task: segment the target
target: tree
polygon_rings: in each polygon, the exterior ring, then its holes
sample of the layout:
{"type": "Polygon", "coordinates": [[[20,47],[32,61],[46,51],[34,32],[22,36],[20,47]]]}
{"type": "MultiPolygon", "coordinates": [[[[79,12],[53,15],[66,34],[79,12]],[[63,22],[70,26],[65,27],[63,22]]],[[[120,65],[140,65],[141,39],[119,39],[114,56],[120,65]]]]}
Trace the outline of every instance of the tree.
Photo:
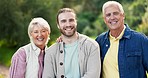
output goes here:
{"type": "Polygon", "coordinates": [[[128,25],[133,29],[135,29],[142,23],[142,19],[141,19],[145,12],[146,12],[145,8],[145,4],[143,4],[147,1],[145,0],[136,0],[132,2],[128,2],[130,3],[126,4],[127,2],[126,0],[126,3],[122,3],[126,6],[124,6],[125,10],[125,13],[126,17],[125,22],[129,24],[128,25]]]}
{"type": "Polygon", "coordinates": [[[0,40],[1,42],[5,42],[4,45],[4,46],[11,47],[21,46],[26,44],[29,43],[29,38],[27,32],[28,27],[29,23],[30,22],[32,18],[37,17],[42,17],[47,20],[51,27],[51,39],[49,43],[49,45],[51,44],[54,39],[55,42],[55,40],[58,35],[58,29],[56,25],[56,16],[57,10],[61,7],[62,3],[62,1],[54,0],[43,0],[45,1],[37,0],[12,0],[8,1],[6,0],[2,0],[0,4],[0,11],[1,9],[0,16],[0,31],[2,32],[0,36],[0,40]]]}
{"type": "Polygon", "coordinates": [[[21,37],[25,35],[24,34],[23,32],[25,32],[21,29],[23,29],[23,24],[20,22],[23,22],[23,18],[20,16],[22,16],[22,12],[20,12],[19,7],[19,6],[16,1],[17,0],[11,0],[8,2],[7,0],[3,0],[2,2],[1,0],[0,7],[0,11],[1,9],[0,14],[0,22],[1,20],[0,25],[0,30],[2,35],[0,35],[0,40],[1,40],[6,42],[6,46],[11,46],[9,47],[14,46],[18,43],[16,42],[18,42],[23,38],[21,37]],[[19,33],[22,35],[17,34],[19,33]]]}
{"type": "Polygon", "coordinates": [[[148,28],[148,1],[144,4],[146,4],[146,11],[142,19],[142,25],[141,23],[137,29],[137,31],[144,33],[148,36],[148,30],[147,32],[148,28]]]}

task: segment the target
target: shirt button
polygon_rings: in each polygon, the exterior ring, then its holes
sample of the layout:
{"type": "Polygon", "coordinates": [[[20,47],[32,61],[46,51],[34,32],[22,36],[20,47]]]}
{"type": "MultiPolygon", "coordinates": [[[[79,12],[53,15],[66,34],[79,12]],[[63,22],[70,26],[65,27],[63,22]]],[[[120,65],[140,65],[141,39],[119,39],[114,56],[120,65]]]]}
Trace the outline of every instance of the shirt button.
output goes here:
{"type": "Polygon", "coordinates": [[[106,44],[106,47],[108,47],[108,44],[106,44]]]}
{"type": "Polygon", "coordinates": [[[60,53],[63,53],[62,49],[61,51],[60,49],[60,53]]]}
{"type": "Polygon", "coordinates": [[[64,78],[64,75],[61,75],[61,78],[64,78]]]}
{"type": "Polygon", "coordinates": [[[61,63],[60,61],[60,65],[63,65],[62,61],[61,63]]]}

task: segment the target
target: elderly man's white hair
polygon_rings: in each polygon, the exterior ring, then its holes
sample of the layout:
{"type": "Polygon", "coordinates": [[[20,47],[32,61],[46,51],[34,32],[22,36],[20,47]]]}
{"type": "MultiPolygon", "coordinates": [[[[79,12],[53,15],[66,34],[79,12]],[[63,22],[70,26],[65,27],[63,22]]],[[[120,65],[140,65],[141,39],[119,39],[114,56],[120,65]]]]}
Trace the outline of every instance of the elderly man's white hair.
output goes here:
{"type": "Polygon", "coordinates": [[[122,6],[119,2],[113,1],[108,1],[105,3],[104,4],[102,8],[103,15],[104,17],[105,8],[111,5],[115,5],[118,6],[119,9],[122,14],[124,13],[123,7],[122,6]]]}
{"type": "MultiPolygon", "coordinates": [[[[51,31],[50,30],[50,26],[46,20],[40,17],[36,17],[38,18],[33,18],[28,27],[28,33],[31,43],[32,41],[32,39],[31,34],[33,30],[34,26],[36,26],[44,28],[48,31],[49,35],[51,31]]],[[[48,43],[48,39],[47,38],[46,45],[48,43]]],[[[50,38],[49,37],[49,39],[50,39],[50,38]]]]}

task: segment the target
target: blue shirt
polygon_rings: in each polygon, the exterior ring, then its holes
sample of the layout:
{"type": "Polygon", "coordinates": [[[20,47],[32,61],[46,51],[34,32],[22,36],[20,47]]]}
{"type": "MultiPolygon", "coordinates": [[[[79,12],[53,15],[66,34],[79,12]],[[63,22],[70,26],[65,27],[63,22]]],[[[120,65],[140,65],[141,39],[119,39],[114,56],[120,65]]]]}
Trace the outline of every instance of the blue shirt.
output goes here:
{"type": "MultiPolygon", "coordinates": [[[[146,72],[148,69],[148,40],[147,36],[146,36],[143,34],[136,32],[132,30],[125,24],[126,28],[123,36],[120,40],[119,42],[118,55],[118,60],[119,74],[120,78],[147,78],[146,73],[146,72]]],[[[109,35],[109,31],[104,33],[103,33],[96,38],[96,40],[100,46],[101,54],[101,60],[103,64],[104,58],[104,57],[110,46],[109,35]]]]}

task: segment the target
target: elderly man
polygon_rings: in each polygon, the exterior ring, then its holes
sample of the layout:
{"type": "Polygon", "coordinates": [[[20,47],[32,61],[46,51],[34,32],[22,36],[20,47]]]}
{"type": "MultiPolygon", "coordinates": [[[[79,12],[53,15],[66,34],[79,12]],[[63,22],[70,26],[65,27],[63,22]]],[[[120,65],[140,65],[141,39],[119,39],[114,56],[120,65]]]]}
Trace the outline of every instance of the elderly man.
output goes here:
{"type": "Polygon", "coordinates": [[[96,38],[96,41],[99,43],[101,51],[101,60],[103,64],[102,65],[102,78],[146,78],[146,72],[148,69],[148,38],[144,35],[135,31],[130,29],[128,25],[124,23],[125,16],[123,8],[121,4],[115,1],[109,1],[104,4],[102,9],[103,13],[103,17],[106,24],[109,30],[108,32],[103,33],[96,38]]]}

